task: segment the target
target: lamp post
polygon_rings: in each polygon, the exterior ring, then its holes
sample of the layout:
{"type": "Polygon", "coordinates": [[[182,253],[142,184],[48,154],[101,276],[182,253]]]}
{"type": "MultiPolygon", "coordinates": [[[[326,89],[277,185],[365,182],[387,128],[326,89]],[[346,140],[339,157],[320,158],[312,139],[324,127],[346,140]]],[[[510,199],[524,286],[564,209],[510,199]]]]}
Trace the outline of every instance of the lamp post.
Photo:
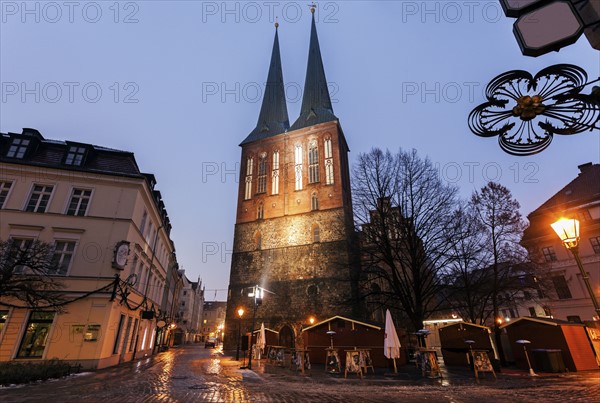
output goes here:
{"type": "Polygon", "coordinates": [[[562,218],[550,225],[560,238],[567,249],[571,251],[574,257],[595,309],[597,315],[600,319],[600,306],[594,292],[589,280],[589,277],[583,266],[579,256],[578,249],[580,236],[579,235],[579,221],[576,219],[570,219],[562,218]]]}
{"type": "Polygon", "coordinates": [[[250,342],[249,351],[249,357],[248,362],[247,369],[252,369],[252,360],[253,336],[255,324],[256,313],[258,306],[262,304],[263,292],[265,290],[257,285],[253,287],[253,291],[247,295],[254,298],[253,317],[252,322],[250,342]]]}
{"type": "Polygon", "coordinates": [[[241,323],[244,312],[244,309],[240,307],[237,311],[239,319],[238,326],[237,346],[236,353],[236,361],[239,361],[240,342],[241,340],[241,323]]]}

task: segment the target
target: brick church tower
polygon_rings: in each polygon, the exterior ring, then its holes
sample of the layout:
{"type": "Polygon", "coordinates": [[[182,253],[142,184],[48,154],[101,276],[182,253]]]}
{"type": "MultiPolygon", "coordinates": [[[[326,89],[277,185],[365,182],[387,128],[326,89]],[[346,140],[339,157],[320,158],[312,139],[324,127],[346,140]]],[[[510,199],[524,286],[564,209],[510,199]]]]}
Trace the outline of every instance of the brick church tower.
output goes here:
{"type": "Polygon", "coordinates": [[[225,349],[235,349],[239,324],[244,334],[251,327],[254,301],[247,293],[256,285],[268,289],[256,313],[256,330],[263,321],[266,327],[278,332],[278,345],[293,347],[303,325],[307,325],[310,315],[321,321],[335,315],[357,317],[355,251],[348,156],[349,149],[338,119],[333,112],[324,71],[313,12],[306,79],[300,116],[290,127],[287,111],[277,29],[275,36],[265,93],[256,127],[242,142],[241,169],[226,319],[225,349]],[[243,321],[239,320],[237,313],[239,306],[245,309],[243,321]]]}

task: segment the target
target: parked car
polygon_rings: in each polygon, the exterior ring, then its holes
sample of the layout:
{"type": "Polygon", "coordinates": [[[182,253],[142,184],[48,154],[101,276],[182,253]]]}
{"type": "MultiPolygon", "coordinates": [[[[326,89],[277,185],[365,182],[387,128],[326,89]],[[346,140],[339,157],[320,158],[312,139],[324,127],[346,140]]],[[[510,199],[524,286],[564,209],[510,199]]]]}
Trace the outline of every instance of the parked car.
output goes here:
{"type": "Polygon", "coordinates": [[[205,342],[205,348],[215,348],[217,343],[216,338],[208,338],[205,342]]]}

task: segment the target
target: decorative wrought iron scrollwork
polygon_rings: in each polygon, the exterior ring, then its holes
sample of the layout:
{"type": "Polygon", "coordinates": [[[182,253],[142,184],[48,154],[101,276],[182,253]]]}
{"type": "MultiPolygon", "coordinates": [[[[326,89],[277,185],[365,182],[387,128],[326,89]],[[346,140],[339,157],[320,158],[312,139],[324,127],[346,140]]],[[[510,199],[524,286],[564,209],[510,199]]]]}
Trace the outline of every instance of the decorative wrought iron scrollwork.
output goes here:
{"type": "Polygon", "coordinates": [[[566,64],[559,64],[545,68],[533,76],[528,72],[521,70],[509,71],[494,78],[486,88],[487,101],[471,111],[468,120],[471,131],[480,137],[491,137],[498,136],[499,146],[507,153],[519,156],[531,155],[542,151],[549,146],[555,134],[566,135],[581,133],[587,130],[599,129],[598,124],[600,117],[600,99],[594,90],[591,94],[581,94],[582,88],[596,81],[588,82],[586,72],[578,66],[566,64]]]}

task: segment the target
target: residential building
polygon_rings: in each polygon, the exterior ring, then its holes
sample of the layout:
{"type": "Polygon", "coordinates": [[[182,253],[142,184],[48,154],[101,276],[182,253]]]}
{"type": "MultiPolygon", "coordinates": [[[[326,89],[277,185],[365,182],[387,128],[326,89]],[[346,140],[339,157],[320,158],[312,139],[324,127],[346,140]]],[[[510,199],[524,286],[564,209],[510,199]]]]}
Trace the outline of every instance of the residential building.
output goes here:
{"type": "Polygon", "coordinates": [[[174,344],[186,344],[201,341],[201,332],[204,302],[204,291],[200,278],[195,282],[190,281],[186,276],[184,270],[178,270],[183,282],[179,300],[179,309],[176,322],[176,327],[174,330],[174,344]]]}
{"type": "Polygon", "coordinates": [[[234,349],[239,321],[237,311],[240,307],[245,309],[248,320],[242,331],[249,331],[255,301],[247,295],[256,286],[266,289],[263,303],[256,311],[256,322],[279,332],[279,345],[293,347],[309,317],[325,318],[337,315],[356,317],[356,287],[357,265],[353,265],[353,226],[348,155],[349,149],[338,118],[334,115],[325,75],[313,14],[306,79],[300,116],[290,127],[286,103],[278,37],[276,30],[264,98],[256,126],[241,144],[241,167],[227,310],[225,349],[234,349]]]}
{"type": "Polygon", "coordinates": [[[536,301],[532,299],[522,316],[544,316],[576,322],[599,320],[596,313],[581,273],[571,252],[566,249],[550,225],[562,217],[579,219],[580,225],[579,255],[584,268],[588,275],[596,297],[600,300],[600,164],[586,163],[578,167],[580,171],[579,175],[535,210],[527,216],[530,223],[523,236],[522,243],[543,269],[540,280],[547,285],[543,290],[545,295],[536,301]]]}
{"type": "MultiPolygon", "coordinates": [[[[0,134],[0,240],[27,248],[35,239],[52,244],[55,270],[47,275],[63,284],[64,303],[59,307],[42,304],[34,307],[26,302],[0,294],[0,361],[33,361],[52,358],[78,363],[87,368],[103,368],[153,353],[155,346],[167,339],[174,311],[181,286],[174,245],[170,237],[171,225],[154,176],[140,172],[133,153],[78,142],[47,140],[36,129],[23,129],[22,133],[0,134]]],[[[29,275],[27,266],[12,274],[16,277],[29,275]]]]}
{"type": "Polygon", "coordinates": [[[221,301],[206,301],[204,304],[201,327],[201,341],[205,341],[209,338],[216,338],[220,341],[223,341],[223,335],[225,323],[227,304],[227,302],[221,301]]]}

